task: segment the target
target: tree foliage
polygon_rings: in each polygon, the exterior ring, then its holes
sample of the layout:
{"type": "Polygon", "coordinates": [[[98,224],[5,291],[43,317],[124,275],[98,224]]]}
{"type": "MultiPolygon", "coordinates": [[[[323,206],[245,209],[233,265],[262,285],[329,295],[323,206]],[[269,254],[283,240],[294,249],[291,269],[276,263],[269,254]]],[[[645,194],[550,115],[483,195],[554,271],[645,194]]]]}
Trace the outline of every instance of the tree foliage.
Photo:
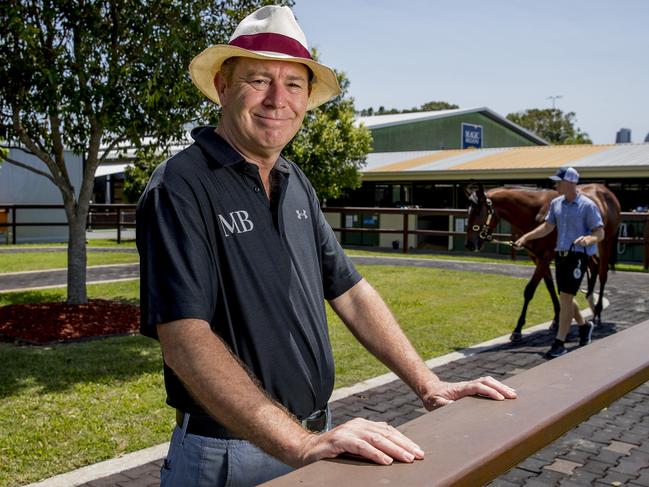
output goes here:
{"type": "Polygon", "coordinates": [[[385,109],[385,106],[380,106],[376,111],[372,107],[365,109],[363,109],[358,113],[362,116],[383,115],[388,114],[409,113],[431,111],[436,111],[454,109],[459,109],[458,105],[449,103],[444,101],[431,101],[421,105],[420,107],[413,107],[409,109],[398,109],[394,108],[390,109],[385,109]]]}
{"type": "Polygon", "coordinates": [[[283,155],[300,166],[315,188],[321,201],[341,196],[344,189],[354,189],[360,186],[360,169],[364,165],[367,154],[371,149],[372,140],[370,131],[363,126],[359,127],[355,125],[354,100],[347,96],[349,86],[349,82],[344,73],[336,72],[342,92],[338,97],[315,109],[307,112],[302,128],[284,150],[283,155]]]}
{"type": "Polygon", "coordinates": [[[575,126],[576,122],[576,116],[574,112],[563,113],[561,110],[554,108],[552,109],[529,109],[522,112],[508,114],[507,118],[513,122],[529,130],[552,144],[558,145],[581,144],[593,144],[587,133],[583,132],[575,126]]]}
{"type": "Polygon", "coordinates": [[[145,188],[154,170],[170,154],[165,151],[159,151],[153,144],[136,149],[135,158],[132,165],[127,166],[125,170],[125,176],[123,190],[123,194],[127,202],[132,203],[136,203],[139,199],[145,188]]]}
{"type": "Polygon", "coordinates": [[[19,143],[43,162],[43,168],[32,168],[9,158],[5,160],[52,180],[61,192],[70,230],[68,249],[68,303],[82,303],[87,301],[85,285],[85,227],[96,167],[118,144],[129,143],[141,148],[144,135],[159,146],[183,134],[183,126],[195,119],[210,120],[215,110],[191,84],[186,68],[192,57],[210,44],[226,42],[240,20],[259,6],[278,2],[263,0],[161,0],[154,2],[130,0],[4,0],[0,5],[0,123],[10,143],[19,143]],[[73,188],[64,160],[64,147],[84,156],[84,174],[80,188],[73,188]]]}

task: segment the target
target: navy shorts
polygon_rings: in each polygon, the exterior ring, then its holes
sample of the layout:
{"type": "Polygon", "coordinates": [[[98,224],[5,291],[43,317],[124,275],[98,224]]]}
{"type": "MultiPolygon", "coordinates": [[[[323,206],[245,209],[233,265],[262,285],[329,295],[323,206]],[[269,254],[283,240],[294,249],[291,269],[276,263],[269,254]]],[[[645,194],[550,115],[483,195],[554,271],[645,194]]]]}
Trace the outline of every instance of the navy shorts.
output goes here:
{"type": "Polygon", "coordinates": [[[572,251],[565,253],[557,252],[555,261],[556,265],[556,279],[559,292],[564,292],[572,295],[576,295],[578,291],[587,268],[588,255],[584,252],[577,252],[572,251]]]}

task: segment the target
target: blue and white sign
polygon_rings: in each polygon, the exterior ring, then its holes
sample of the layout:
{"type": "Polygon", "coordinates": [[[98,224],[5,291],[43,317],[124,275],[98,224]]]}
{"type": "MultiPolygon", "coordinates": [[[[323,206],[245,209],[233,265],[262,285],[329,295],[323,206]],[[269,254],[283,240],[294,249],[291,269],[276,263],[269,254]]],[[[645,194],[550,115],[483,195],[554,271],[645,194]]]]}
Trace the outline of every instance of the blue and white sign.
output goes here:
{"type": "Polygon", "coordinates": [[[479,125],[470,124],[466,123],[461,123],[461,145],[462,149],[473,148],[482,148],[483,140],[483,127],[479,125]]]}

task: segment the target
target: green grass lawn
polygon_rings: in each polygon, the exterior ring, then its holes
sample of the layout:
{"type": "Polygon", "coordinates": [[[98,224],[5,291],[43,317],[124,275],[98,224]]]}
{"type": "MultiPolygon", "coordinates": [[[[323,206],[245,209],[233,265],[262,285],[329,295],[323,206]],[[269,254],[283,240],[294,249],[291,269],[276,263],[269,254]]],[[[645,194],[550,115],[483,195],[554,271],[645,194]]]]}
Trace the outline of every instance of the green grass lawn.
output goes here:
{"type": "MultiPolygon", "coordinates": [[[[26,252],[24,253],[0,253],[0,273],[7,272],[20,272],[36,270],[53,269],[65,269],[67,266],[67,252],[26,252]]],[[[87,265],[89,266],[139,262],[139,257],[137,253],[131,252],[96,252],[88,251],[87,256],[87,265]]]]}
{"type": "MultiPolygon", "coordinates": [[[[381,256],[401,258],[418,258],[438,260],[456,260],[491,263],[510,263],[530,266],[534,265],[525,255],[521,255],[514,261],[505,256],[492,256],[476,253],[472,254],[462,253],[405,253],[376,250],[344,249],[348,255],[359,256],[381,256]]],[[[16,272],[45,269],[63,268],[67,267],[67,257],[65,252],[35,252],[31,253],[0,254],[0,272],[16,272]]],[[[129,252],[120,253],[110,252],[92,252],[91,247],[106,247],[128,249],[135,249],[135,240],[126,240],[119,244],[113,239],[93,239],[88,241],[88,265],[104,265],[108,264],[138,262],[137,253],[129,252]]],[[[622,271],[645,272],[640,264],[617,263],[616,269],[622,271]]],[[[1,248],[9,248],[42,247],[44,244],[22,244],[14,246],[10,245],[1,248]]],[[[46,246],[65,248],[67,244],[63,243],[54,243],[46,246]]]]}

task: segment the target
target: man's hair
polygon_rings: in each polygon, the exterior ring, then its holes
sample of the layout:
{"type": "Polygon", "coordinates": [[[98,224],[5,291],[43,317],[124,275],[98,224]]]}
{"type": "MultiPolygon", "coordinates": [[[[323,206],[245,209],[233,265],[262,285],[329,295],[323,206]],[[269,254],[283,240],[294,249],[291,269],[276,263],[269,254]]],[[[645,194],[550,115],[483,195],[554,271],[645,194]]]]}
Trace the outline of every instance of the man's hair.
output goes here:
{"type": "MultiPolygon", "coordinates": [[[[232,77],[237,61],[242,57],[230,57],[223,62],[221,66],[219,71],[221,75],[228,84],[232,81],[232,77]]],[[[314,75],[311,69],[307,66],[303,64],[307,68],[308,74],[308,81],[309,85],[311,84],[313,79],[314,75]]]]}
{"type": "Polygon", "coordinates": [[[226,83],[230,84],[236,63],[239,58],[237,57],[230,57],[223,62],[220,68],[219,72],[226,82],[226,83]]]}

